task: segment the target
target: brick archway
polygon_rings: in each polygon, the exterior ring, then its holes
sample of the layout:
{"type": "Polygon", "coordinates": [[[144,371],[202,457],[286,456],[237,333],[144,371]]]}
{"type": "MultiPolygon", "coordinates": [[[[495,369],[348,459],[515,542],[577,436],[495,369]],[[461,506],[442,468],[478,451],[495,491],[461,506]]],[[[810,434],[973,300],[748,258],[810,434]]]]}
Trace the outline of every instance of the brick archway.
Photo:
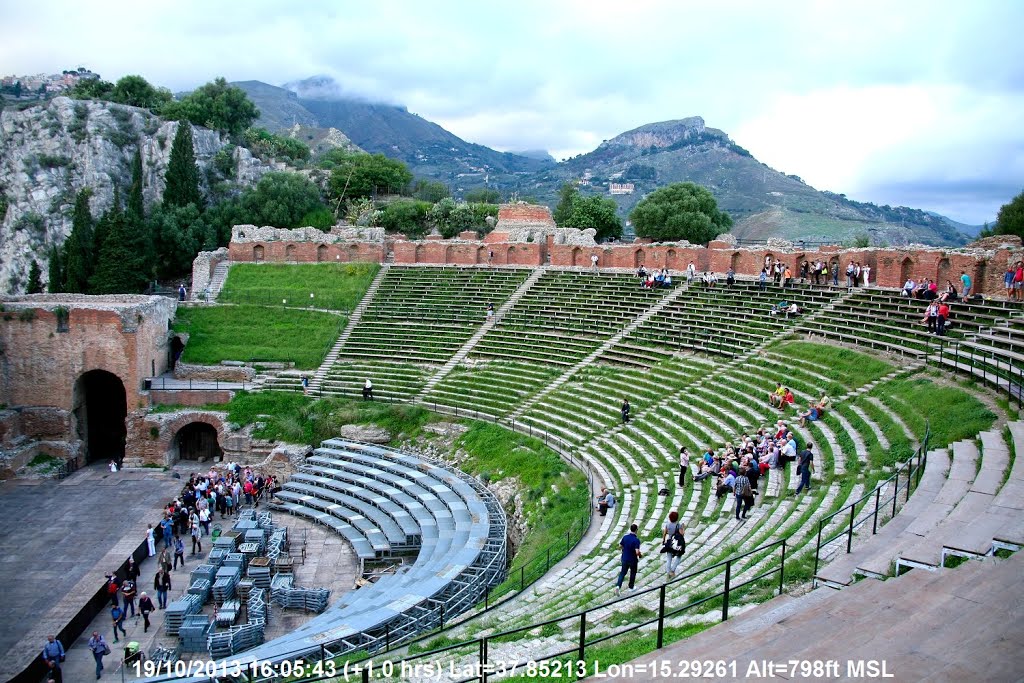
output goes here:
{"type": "Polygon", "coordinates": [[[180,451],[183,440],[187,441],[190,437],[190,432],[199,432],[206,431],[197,425],[205,425],[216,433],[216,445],[222,450],[225,442],[226,431],[223,419],[218,415],[210,413],[197,411],[184,413],[162,426],[161,430],[160,439],[166,465],[171,466],[182,459],[180,451]]]}

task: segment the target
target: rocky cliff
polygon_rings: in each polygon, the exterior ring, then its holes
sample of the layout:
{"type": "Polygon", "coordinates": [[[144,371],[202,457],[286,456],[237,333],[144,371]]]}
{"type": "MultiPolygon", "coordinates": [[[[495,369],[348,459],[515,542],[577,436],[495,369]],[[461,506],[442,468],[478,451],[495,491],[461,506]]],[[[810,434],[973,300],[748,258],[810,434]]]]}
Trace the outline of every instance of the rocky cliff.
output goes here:
{"type": "MultiPolygon", "coordinates": [[[[45,104],[20,111],[8,109],[0,112],[0,210],[7,206],[0,225],[0,293],[21,293],[26,287],[31,259],[40,263],[45,281],[50,245],[61,245],[71,230],[74,199],[79,190],[92,187],[91,209],[95,218],[112,206],[116,186],[124,199],[131,181],[131,164],[137,147],[142,153],[144,198],[147,206],[160,201],[164,188],[164,178],[178,122],[166,121],[144,109],[96,101],[77,101],[59,96],[45,104]]],[[[229,142],[215,131],[193,126],[195,153],[203,185],[219,179],[212,160],[229,142]]],[[[235,180],[243,185],[251,184],[273,167],[252,156],[248,149],[232,147],[229,159],[235,180]]]]}

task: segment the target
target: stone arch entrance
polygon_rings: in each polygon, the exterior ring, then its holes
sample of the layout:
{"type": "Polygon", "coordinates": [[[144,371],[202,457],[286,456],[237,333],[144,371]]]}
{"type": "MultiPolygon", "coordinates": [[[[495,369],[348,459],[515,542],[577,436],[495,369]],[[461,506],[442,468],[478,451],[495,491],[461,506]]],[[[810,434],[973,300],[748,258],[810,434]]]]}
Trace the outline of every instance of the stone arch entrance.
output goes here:
{"type": "Polygon", "coordinates": [[[635,251],[634,258],[634,267],[638,268],[646,263],[645,262],[646,255],[643,249],[639,249],[635,251]]]}
{"type": "Polygon", "coordinates": [[[489,252],[488,248],[484,246],[480,246],[477,250],[476,259],[476,264],[489,264],[490,261],[488,256],[489,252]]]}
{"type": "Polygon", "coordinates": [[[444,264],[451,264],[455,262],[455,250],[453,246],[448,246],[445,251],[445,257],[444,264]]]}
{"type": "Polygon", "coordinates": [[[730,267],[734,272],[738,272],[739,261],[741,256],[739,252],[734,252],[730,258],[730,267]]]}
{"type": "Polygon", "coordinates": [[[264,261],[265,257],[265,248],[261,245],[256,245],[253,249],[253,257],[254,261],[258,263],[264,261]]]}
{"type": "Polygon", "coordinates": [[[170,348],[170,355],[168,365],[168,370],[173,371],[184,349],[185,345],[180,336],[175,335],[171,337],[170,348]]]}
{"type": "Polygon", "coordinates": [[[677,252],[673,249],[668,249],[666,255],[666,259],[665,266],[670,269],[674,269],[678,267],[677,260],[677,252]]]}
{"type": "Polygon", "coordinates": [[[583,265],[583,250],[579,247],[575,247],[572,252],[572,266],[579,266],[583,265]]]}
{"type": "Polygon", "coordinates": [[[950,261],[948,257],[944,257],[938,262],[936,276],[936,283],[941,291],[943,289],[947,281],[953,279],[953,275],[950,261]]]}
{"type": "Polygon", "coordinates": [[[76,435],[84,444],[86,462],[114,460],[120,464],[125,455],[127,403],[125,385],[118,376],[107,371],[96,369],[84,373],[76,380],[73,390],[73,411],[76,435]]]}
{"type": "Polygon", "coordinates": [[[286,260],[290,262],[294,262],[296,255],[296,248],[294,244],[290,244],[286,246],[286,260]]]}
{"type": "Polygon", "coordinates": [[[196,421],[185,425],[175,434],[172,445],[173,456],[171,461],[180,460],[189,460],[209,462],[219,460],[223,455],[223,451],[219,444],[217,429],[209,423],[196,421]]]}
{"type": "Polygon", "coordinates": [[[320,245],[317,249],[317,262],[323,262],[327,261],[328,257],[328,249],[326,245],[320,245]]]}

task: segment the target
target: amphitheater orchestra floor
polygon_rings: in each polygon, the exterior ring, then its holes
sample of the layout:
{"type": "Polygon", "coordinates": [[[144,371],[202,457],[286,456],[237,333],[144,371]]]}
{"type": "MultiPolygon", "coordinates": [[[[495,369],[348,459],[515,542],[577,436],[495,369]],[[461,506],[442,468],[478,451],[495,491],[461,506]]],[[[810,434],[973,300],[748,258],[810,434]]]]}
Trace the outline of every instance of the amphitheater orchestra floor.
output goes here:
{"type": "Polygon", "coordinates": [[[634,660],[611,676],[592,677],[586,680],[668,680],[682,677],[683,669],[696,662],[723,669],[715,680],[842,680],[887,679],[897,681],[1024,681],[1024,555],[1018,553],[1006,560],[969,561],[957,568],[931,572],[919,569],[883,582],[868,578],[840,591],[822,587],[800,598],[779,597],[692,637],[634,660]]]}
{"type": "Polygon", "coordinates": [[[0,586],[4,586],[0,608],[0,680],[6,680],[24,668],[39,653],[48,633],[55,633],[82,607],[84,595],[91,595],[104,583],[104,577],[144,540],[147,521],[158,521],[163,504],[179,493],[182,483],[159,471],[108,472],[102,462],[79,470],[62,481],[21,479],[0,482],[0,586]]]}
{"type": "MultiPolygon", "coordinates": [[[[274,522],[287,526],[296,553],[298,538],[306,538],[306,562],[295,567],[296,586],[323,587],[330,589],[330,604],[354,586],[358,564],[354,552],[349,544],[333,532],[311,521],[276,512],[274,522]]],[[[68,645],[68,654],[64,669],[66,682],[94,680],[94,662],[86,644],[92,631],[97,629],[111,644],[113,651],[105,660],[105,679],[121,680],[119,656],[125,642],[136,641],[146,653],[158,646],[175,647],[179,642],[177,637],[165,635],[163,628],[163,612],[159,609],[150,616],[152,626],[145,634],[141,617],[126,619],[127,641],[123,637],[118,645],[112,644],[109,610],[104,610],[75,642],[68,645]]],[[[313,616],[296,610],[287,610],[271,605],[270,616],[265,634],[268,641],[293,630],[313,616]]],[[[202,561],[210,548],[205,544],[202,553],[192,556],[186,543],[186,567],[172,572],[172,589],[168,597],[169,603],[181,596],[188,587],[189,571],[202,561]]],[[[151,559],[141,565],[140,590],[146,590],[155,601],[155,594],[151,589],[156,568],[151,559]]],[[[206,653],[182,653],[182,659],[188,660],[193,656],[204,661],[210,659],[206,653]]],[[[124,671],[125,680],[136,679],[135,670],[130,664],[124,671]]],[[[213,616],[213,604],[208,602],[202,613],[213,616]]],[[[222,520],[216,514],[213,522],[227,527],[230,520],[222,520]]]]}

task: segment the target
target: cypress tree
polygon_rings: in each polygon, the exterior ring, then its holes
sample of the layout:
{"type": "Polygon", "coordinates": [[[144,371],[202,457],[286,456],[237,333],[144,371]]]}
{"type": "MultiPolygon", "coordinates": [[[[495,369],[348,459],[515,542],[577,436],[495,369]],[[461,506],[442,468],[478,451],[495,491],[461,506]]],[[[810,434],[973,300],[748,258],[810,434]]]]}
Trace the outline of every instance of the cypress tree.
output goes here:
{"type": "Polygon", "coordinates": [[[140,219],[144,217],[143,184],[141,150],[137,146],[135,153],[132,166],[132,177],[127,206],[127,212],[136,216],[140,219]]]}
{"type": "Polygon", "coordinates": [[[51,245],[49,252],[48,277],[48,286],[47,291],[50,293],[61,293],[63,290],[64,277],[63,258],[62,250],[55,245],[51,245]]]}
{"type": "Polygon", "coordinates": [[[134,293],[142,291],[146,286],[148,278],[144,235],[121,208],[118,202],[104,216],[97,227],[97,233],[102,225],[105,235],[102,245],[99,249],[96,268],[90,283],[92,292],[97,294],[134,293]]]}
{"type": "Polygon", "coordinates": [[[90,189],[86,188],[77,193],[74,209],[72,230],[64,244],[63,265],[63,284],[62,291],[74,293],[89,293],[89,281],[94,263],[95,250],[93,221],[89,207],[90,189]]]}
{"type": "Polygon", "coordinates": [[[41,270],[37,261],[33,259],[30,266],[28,277],[27,294],[34,294],[41,293],[43,290],[41,280],[41,270]]]}
{"type": "Polygon", "coordinates": [[[163,203],[168,206],[185,206],[192,203],[200,208],[202,199],[199,191],[198,172],[195,159],[191,126],[188,122],[180,122],[173,142],[167,171],[165,177],[166,186],[163,197],[163,203]]]}

